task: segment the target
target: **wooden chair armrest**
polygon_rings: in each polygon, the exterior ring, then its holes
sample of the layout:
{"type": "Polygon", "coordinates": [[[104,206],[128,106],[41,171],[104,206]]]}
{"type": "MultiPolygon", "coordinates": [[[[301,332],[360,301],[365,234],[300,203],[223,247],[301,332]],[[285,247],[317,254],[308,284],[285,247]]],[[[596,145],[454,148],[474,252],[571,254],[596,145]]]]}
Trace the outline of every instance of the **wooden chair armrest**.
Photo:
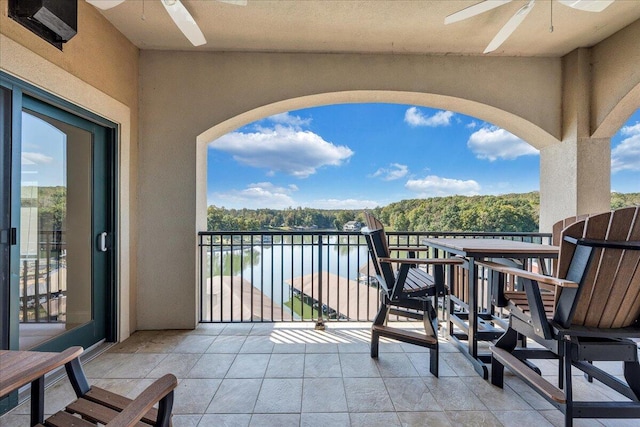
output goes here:
{"type": "Polygon", "coordinates": [[[109,427],[134,427],[142,417],[158,402],[174,390],[177,385],[177,380],[175,376],[171,374],[167,374],[157,380],[148,387],[121,412],[110,422],[106,425],[109,427]]]}
{"type": "Polygon", "coordinates": [[[459,258],[433,258],[429,259],[411,258],[398,258],[382,257],[378,259],[381,262],[388,262],[404,264],[411,264],[432,265],[430,264],[453,265],[461,264],[465,261],[459,258]]]}
{"type": "Polygon", "coordinates": [[[417,252],[428,251],[430,248],[428,246],[416,247],[411,247],[393,246],[389,246],[389,251],[405,251],[409,252],[412,251],[417,252]]]}
{"type": "Polygon", "coordinates": [[[494,262],[486,261],[476,261],[475,263],[480,266],[486,267],[499,272],[537,281],[537,282],[549,285],[570,288],[577,288],[578,284],[574,282],[531,272],[526,270],[522,270],[517,268],[509,267],[494,262]]]}

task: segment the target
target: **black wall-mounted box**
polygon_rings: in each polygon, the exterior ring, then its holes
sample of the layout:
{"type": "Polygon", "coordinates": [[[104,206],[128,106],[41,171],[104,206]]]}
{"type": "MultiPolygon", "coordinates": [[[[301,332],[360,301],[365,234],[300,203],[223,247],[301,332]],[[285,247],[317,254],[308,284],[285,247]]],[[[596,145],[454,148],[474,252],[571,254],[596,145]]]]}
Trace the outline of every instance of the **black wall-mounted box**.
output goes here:
{"type": "Polygon", "coordinates": [[[77,34],[77,16],[78,0],[9,0],[9,16],[42,38],[62,50],[62,44],[68,41],[77,34]]]}

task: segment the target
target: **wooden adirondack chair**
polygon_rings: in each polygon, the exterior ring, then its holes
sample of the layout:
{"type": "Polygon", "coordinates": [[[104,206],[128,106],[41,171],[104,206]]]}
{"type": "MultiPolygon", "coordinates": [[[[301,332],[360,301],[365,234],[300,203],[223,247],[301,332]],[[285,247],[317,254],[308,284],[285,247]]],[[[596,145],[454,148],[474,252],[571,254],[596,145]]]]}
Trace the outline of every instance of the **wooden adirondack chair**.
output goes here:
{"type": "Polygon", "coordinates": [[[156,380],[143,391],[136,399],[132,400],[120,395],[95,386],[89,385],[79,360],[77,358],[65,365],[66,371],[72,386],[78,398],[64,409],[52,415],[44,421],[44,425],[39,424],[35,427],[93,427],[97,426],[116,427],[139,427],[146,426],[171,427],[171,413],[173,405],[174,390],[177,385],[177,378],[171,374],[167,374],[156,380]],[[157,403],[159,408],[153,408],[157,403]]]}
{"type": "MultiPolygon", "coordinates": [[[[505,279],[504,275],[498,275],[491,281],[491,290],[492,304],[496,307],[507,307],[510,309],[524,308],[527,312],[527,299],[525,290],[516,290],[513,281],[509,289],[505,289],[505,279]]],[[[560,246],[563,230],[570,225],[578,221],[586,219],[590,215],[586,214],[585,215],[573,216],[565,218],[556,222],[552,227],[551,245],[555,246],[560,246]]],[[[551,311],[555,303],[555,289],[541,289],[541,296],[545,305],[551,311]]],[[[539,270],[541,274],[549,275],[543,259],[538,259],[539,270]]],[[[554,275],[557,273],[558,264],[557,259],[553,259],[551,269],[554,275]]],[[[510,265],[503,260],[494,261],[509,266],[515,267],[515,265],[510,265]]]]}
{"type": "Polygon", "coordinates": [[[462,263],[457,259],[415,259],[415,252],[426,251],[427,247],[389,247],[382,223],[369,213],[365,212],[367,227],[361,231],[366,237],[369,250],[380,286],[381,298],[381,305],[372,325],[371,344],[371,357],[378,357],[379,338],[382,336],[425,347],[430,348],[430,371],[434,376],[438,377],[438,321],[434,302],[434,298],[445,297],[447,290],[444,281],[444,265],[462,263]],[[423,321],[425,334],[387,326],[387,320],[390,314],[423,321]],[[391,258],[391,252],[409,252],[409,258],[391,258]],[[435,265],[433,276],[417,266],[435,265]],[[395,263],[399,266],[396,272],[394,268],[395,263]]]}
{"type": "Polygon", "coordinates": [[[557,273],[553,278],[486,262],[482,264],[503,274],[510,274],[523,278],[527,299],[525,304],[510,303],[509,328],[492,348],[492,367],[491,380],[493,384],[502,387],[505,366],[565,414],[565,426],[572,426],[574,418],[640,418],[640,368],[637,345],[632,339],[640,336],[640,206],[595,215],[571,224],[563,230],[557,273]],[[585,373],[590,381],[596,379],[629,399],[625,401],[576,401],[573,396],[571,371],[574,366],[585,373]],[[558,358],[561,372],[558,387],[543,378],[530,360],[558,358]],[[625,382],[593,365],[593,361],[622,361],[625,382]],[[544,348],[517,348],[518,333],[541,344],[544,348]],[[556,296],[553,304],[546,303],[542,296],[542,289],[548,289],[556,296]]]}

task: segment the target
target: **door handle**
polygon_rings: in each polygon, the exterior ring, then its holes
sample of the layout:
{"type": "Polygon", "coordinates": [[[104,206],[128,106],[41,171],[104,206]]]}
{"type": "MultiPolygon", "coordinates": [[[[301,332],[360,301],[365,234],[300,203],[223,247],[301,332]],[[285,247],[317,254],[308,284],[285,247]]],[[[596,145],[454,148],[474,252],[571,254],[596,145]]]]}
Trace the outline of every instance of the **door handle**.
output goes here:
{"type": "Polygon", "coordinates": [[[104,252],[108,251],[107,250],[107,237],[108,233],[106,232],[102,232],[99,236],[99,251],[104,252]]]}

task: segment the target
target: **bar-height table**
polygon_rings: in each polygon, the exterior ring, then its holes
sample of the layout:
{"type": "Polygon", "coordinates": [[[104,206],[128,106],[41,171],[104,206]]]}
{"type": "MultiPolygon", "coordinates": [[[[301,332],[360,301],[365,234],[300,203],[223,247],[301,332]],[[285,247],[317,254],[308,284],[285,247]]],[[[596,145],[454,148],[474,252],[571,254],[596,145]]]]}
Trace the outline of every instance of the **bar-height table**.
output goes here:
{"type": "Polygon", "coordinates": [[[82,347],[77,346],[69,348],[61,353],[30,351],[14,351],[0,350],[0,397],[7,395],[25,385],[31,383],[31,426],[42,423],[44,418],[44,375],[79,357],[83,351],[82,347]]]}
{"type": "Polygon", "coordinates": [[[480,238],[476,239],[468,238],[427,238],[422,240],[423,244],[451,255],[463,256],[468,262],[468,314],[463,316],[450,310],[450,319],[465,332],[458,334],[450,329],[449,334],[462,352],[470,359],[475,369],[484,379],[488,379],[488,370],[485,363],[490,361],[490,354],[483,355],[478,353],[478,341],[496,339],[496,331],[486,332],[479,331],[478,322],[478,315],[489,315],[479,312],[478,279],[476,260],[482,260],[500,258],[512,259],[549,258],[557,258],[560,249],[556,246],[509,240],[480,238]],[[466,335],[467,343],[466,347],[462,341],[466,335]]]}

